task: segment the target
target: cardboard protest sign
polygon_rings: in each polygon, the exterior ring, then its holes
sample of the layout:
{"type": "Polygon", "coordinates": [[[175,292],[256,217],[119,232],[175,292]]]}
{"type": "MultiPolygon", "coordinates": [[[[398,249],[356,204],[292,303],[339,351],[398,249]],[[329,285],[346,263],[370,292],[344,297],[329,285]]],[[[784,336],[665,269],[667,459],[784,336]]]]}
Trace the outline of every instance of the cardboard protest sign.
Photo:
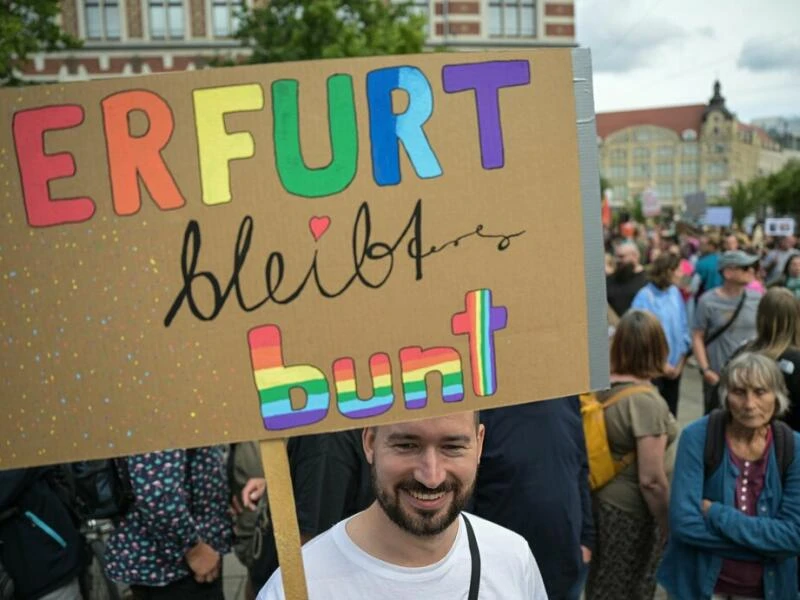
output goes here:
{"type": "Polygon", "coordinates": [[[699,219],[703,217],[707,209],[707,201],[705,192],[700,191],[695,193],[685,195],[684,200],[686,208],[686,216],[692,219],[699,219]]]}
{"type": "Polygon", "coordinates": [[[796,226],[794,218],[765,218],[765,234],[771,236],[785,236],[794,235],[796,226]]]}
{"type": "Polygon", "coordinates": [[[603,387],[607,380],[606,328],[591,74],[586,50],[550,49],[501,53],[443,54],[253,66],[1,91],[0,171],[3,211],[0,233],[2,351],[1,468],[343,429],[537,400],[603,387]]]}
{"type": "Polygon", "coordinates": [[[712,206],[707,208],[702,222],[707,225],[723,227],[728,227],[732,225],[733,217],[732,208],[728,206],[712,206]]]}

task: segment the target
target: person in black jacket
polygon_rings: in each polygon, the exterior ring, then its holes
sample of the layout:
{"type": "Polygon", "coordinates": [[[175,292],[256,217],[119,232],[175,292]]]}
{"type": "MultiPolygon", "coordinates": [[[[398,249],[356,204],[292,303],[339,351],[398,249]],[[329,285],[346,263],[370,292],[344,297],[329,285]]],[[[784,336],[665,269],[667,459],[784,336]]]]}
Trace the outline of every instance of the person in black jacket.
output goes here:
{"type": "Polygon", "coordinates": [[[756,339],[744,347],[742,351],[760,352],[776,360],[784,376],[789,394],[790,409],[784,419],[796,431],[800,431],[800,302],[787,288],[772,288],[764,295],[758,307],[756,322],[757,335],[756,339]]]}
{"type": "Polygon", "coordinates": [[[14,582],[16,598],[27,600],[81,600],[78,578],[81,570],[85,563],[82,539],[69,510],[51,484],[52,467],[0,470],[0,560],[14,582]]]}
{"type": "Polygon", "coordinates": [[[573,396],[564,398],[505,407],[481,412],[481,422],[485,425],[486,431],[472,510],[474,514],[514,531],[526,539],[538,563],[550,600],[579,600],[594,545],[594,531],[588,473],[588,466],[579,399],[573,396]]]}
{"type": "MultiPolygon", "coordinates": [[[[364,455],[360,429],[338,432],[294,437],[289,439],[287,449],[301,540],[303,544],[321,534],[340,521],[365,509],[374,501],[369,464],[364,455]]],[[[262,532],[263,545],[260,553],[248,570],[253,589],[260,590],[278,567],[277,549],[272,529],[269,525],[266,531],[262,532]]],[[[252,478],[242,490],[242,503],[248,510],[255,510],[258,499],[264,494],[266,481],[262,478],[252,478]]]]}

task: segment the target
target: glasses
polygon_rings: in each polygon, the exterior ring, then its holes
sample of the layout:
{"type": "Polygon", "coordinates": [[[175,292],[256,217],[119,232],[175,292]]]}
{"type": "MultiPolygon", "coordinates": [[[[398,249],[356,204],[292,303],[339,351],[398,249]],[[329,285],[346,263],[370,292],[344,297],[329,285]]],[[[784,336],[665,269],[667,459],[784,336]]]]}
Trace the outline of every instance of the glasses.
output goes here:
{"type": "Polygon", "coordinates": [[[750,264],[752,265],[740,266],[736,267],[740,270],[744,271],[755,270],[757,269],[757,264],[750,264]]]}

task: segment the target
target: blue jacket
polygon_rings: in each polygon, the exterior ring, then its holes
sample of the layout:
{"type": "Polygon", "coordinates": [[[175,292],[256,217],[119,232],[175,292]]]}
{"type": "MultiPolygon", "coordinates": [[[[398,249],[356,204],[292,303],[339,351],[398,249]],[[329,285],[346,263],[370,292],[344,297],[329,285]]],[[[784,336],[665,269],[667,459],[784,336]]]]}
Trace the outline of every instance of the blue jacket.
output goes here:
{"type": "Polygon", "coordinates": [[[677,287],[672,285],[665,290],[661,290],[652,283],[649,283],[639,291],[632,302],[631,308],[645,310],[655,315],[661,324],[667,340],[669,350],[668,361],[671,366],[675,367],[690,348],[691,343],[685,303],[677,287]]]}
{"type": "Polygon", "coordinates": [[[797,556],[800,552],[800,435],[795,433],[795,456],[782,484],[773,445],[770,453],[764,487],[758,501],[758,516],[748,516],[736,510],[734,500],[735,483],[739,472],[732,462],[726,447],[723,460],[714,473],[704,480],[704,449],[708,416],[689,424],[681,436],[675,465],[670,504],[670,538],[658,575],[658,580],[671,596],[679,600],[698,600],[711,598],[724,558],[761,561],[764,567],[764,598],[774,600],[793,599],[797,597],[797,556]],[[706,518],[702,515],[701,505],[703,498],[713,501],[706,518]]]}

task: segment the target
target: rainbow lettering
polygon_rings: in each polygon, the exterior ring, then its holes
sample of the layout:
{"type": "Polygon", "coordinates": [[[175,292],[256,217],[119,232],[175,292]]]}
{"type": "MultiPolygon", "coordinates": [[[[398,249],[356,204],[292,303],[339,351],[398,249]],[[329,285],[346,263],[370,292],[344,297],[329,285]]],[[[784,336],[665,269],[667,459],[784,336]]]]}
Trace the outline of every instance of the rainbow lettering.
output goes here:
{"type": "Polygon", "coordinates": [[[346,417],[358,419],[376,416],[382,414],[390,409],[394,400],[392,387],[391,366],[389,354],[377,353],[370,357],[369,362],[373,393],[372,397],[368,399],[361,398],[357,392],[355,376],[355,361],[351,358],[340,358],[333,363],[333,375],[339,411],[346,417]]]}
{"type": "Polygon", "coordinates": [[[255,382],[259,394],[264,425],[267,430],[279,430],[295,428],[312,424],[322,420],[327,416],[330,397],[327,380],[321,370],[310,365],[285,366],[283,361],[280,329],[273,325],[265,325],[249,330],[248,339],[255,382]],[[308,397],[304,408],[296,410],[292,407],[290,392],[291,388],[301,388],[308,397]]]}
{"type": "Polygon", "coordinates": [[[426,381],[426,376],[432,372],[440,373],[442,380],[442,397],[445,402],[457,402],[462,400],[464,396],[463,379],[461,358],[455,348],[449,347],[437,347],[424,350],[420,347],[409,347],[401,349],[399,354],[400,358],[405,405],[407,409],[415,409],[424,408],[427,404],[428,393],[426,381]]]}
{"type": "Polygon", "coordinates": [[[505,328],[507,324],[507,309],[503,307],[492,307],[492,291],[488,289],[480,289],[467,292],[465,302],[466,310],[453,316],[451,324],[453,333],[457,335],[466,333],[469,339],[470,359],[473,388],[474,393],[478,396],[491,396],[497,391],[496,361],[493,332],[505,328]]]}

